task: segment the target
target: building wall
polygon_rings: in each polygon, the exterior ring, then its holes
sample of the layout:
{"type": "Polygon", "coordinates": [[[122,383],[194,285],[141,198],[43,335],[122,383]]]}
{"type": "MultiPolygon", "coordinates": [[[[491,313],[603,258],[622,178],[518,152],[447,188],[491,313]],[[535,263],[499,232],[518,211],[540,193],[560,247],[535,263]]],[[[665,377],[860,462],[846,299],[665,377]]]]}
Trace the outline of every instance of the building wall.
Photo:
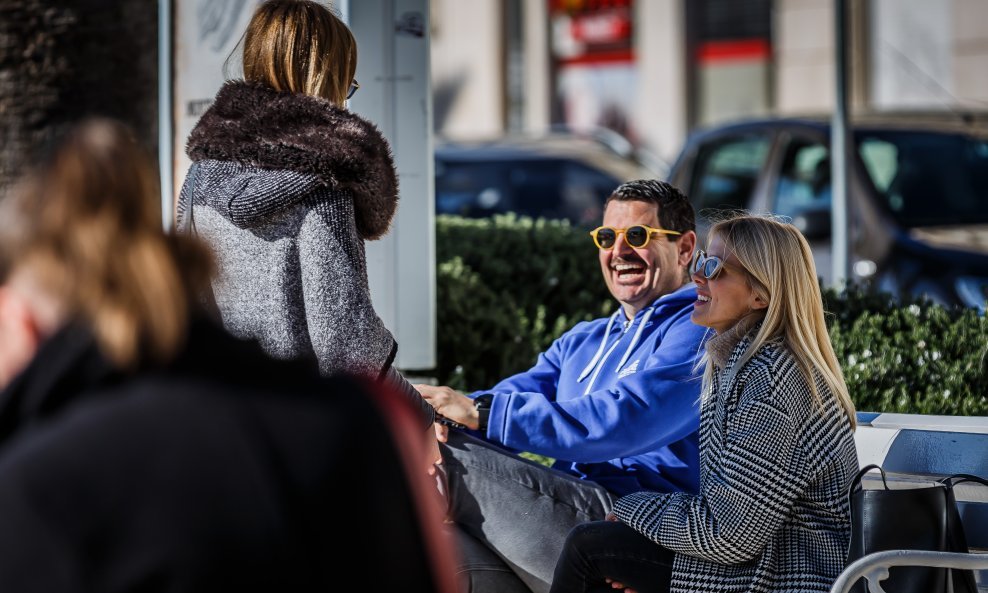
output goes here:
{"type": "Polygon", "coordinates": [[[873,105],[878,109],[917,108],[941,108],[953,103],[952,92],[954,85],[952,35],[952,0],[871,0],[873,22],[870,43],[873,76],[871,80],[873,105]]]}
{"type": "Polygon", "coordinates": [[[834,87],[834,76],[833,39],[834,35],[833,0],[777,0],[773,16],[775,75],[775,111],[783,114],[827,111],[833,103],[834,87]]]}
{"type": "MultiPolygon", "coordinates": [[[[848,34],[850,46],[850,104],[855,112],[878,109],[927,108],[988,108],[988,0],[851,0],[848,34]]],[[[437,131],[450,136],[488,136],[503,133],[505,127],[502,0],[432,0],[433,28],[432,62],[437,131]]],[[[689,104],[686,5],[693,0],[639,0],[634,3],[635,104],[634,127],[641,145],[668,160],[675,157],[689,130],[688,113],[703,106],[689,104]]],[[[834,98],[834,0],[774,0],[772,11],[771,65],[763,85],[769,89],[770,112],[781,115],[830,112],[834,98]]],[[[539,132],[551,123],[552,86],[546,0],[521,0],[524,61],[524,131],[539,132]]],[[[749,113],[732,108],[731,117],[755,116],[765,112],[764,104],[752,105],[749,113]]],[[[718,94],[731,92],[730,83],[718,94]]]]}
{"type": "Polygon", "coordinates": [[[985,109],[988,101],[988,3],[984,0],[953,0],[954,15],[951,31],[953,39],[952,47],[954,60],[952,66],[954,93],[961,106],[985,109]]]}
{"type": "Polygon", "coordinates": [[[871,0],[871,44],[873,104],[878,109],[925,108],[929,109],[970,108],[984,110],[988,101],[988,3],[981,0],[871,0]]]}
{"type": "MultiPolygon", "coordinates": [[[[850,86],[852,108],[856,110],[977,108],[983,110],[988,99],[988,3],[983,0],[869,0],[849,2],[851,51],[850,86]]],[[[830,111],[833,102],[834,86],[834,20],[832,0],[777,0],[774,13],[775,111],[782,114],[830,111]]]]}

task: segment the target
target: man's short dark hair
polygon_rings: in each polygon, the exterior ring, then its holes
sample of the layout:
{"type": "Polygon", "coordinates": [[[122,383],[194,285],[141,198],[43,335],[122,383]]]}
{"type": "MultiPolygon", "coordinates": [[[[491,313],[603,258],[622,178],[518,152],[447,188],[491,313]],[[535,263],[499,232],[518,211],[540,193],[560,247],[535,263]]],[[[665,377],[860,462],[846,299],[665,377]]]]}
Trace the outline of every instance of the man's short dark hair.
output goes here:
{"type": "MultiPolygon", "coordinates": [[[[654,203],[658,206],[659,221],[662,228],[680,232],[695,231],[695,210],[686,195],[677,188],[665,182],[651,179],[629,181],[624,183],[615,189],[605,202],[604,209],[612,201],[642,201],[654,203]]],[[[668,236],[669,240],[675,241],[680,236],[668,236]]]]}

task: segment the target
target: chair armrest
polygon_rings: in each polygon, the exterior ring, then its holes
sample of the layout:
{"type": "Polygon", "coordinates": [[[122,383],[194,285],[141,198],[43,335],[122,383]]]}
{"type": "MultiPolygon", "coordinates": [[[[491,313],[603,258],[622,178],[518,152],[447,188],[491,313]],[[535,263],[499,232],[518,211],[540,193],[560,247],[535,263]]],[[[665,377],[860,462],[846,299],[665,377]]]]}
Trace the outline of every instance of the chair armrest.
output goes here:
{"type": "Polygon", "coordinates": [[[862,577],[867,579],[870,593],[886,593],[879,582],[888,578],[889,574],[888,569],[897,566],[920,566],[974,570],[988,570],[988,554],[973,554],[912,550],[891,550],[869,554],[848,565],[835,582],[830,593],[848,593],[853,585],[862,577]]]}

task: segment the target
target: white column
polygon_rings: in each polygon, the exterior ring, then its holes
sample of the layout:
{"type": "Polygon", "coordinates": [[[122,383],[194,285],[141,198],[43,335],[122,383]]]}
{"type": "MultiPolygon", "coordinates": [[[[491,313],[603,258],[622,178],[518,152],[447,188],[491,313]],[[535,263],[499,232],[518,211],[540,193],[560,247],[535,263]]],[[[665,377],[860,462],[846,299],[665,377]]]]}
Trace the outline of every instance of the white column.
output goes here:
{"type": "MultiPolygon", "coordinates": [[[[452,137],[492,137],[502,133],[504,125],[504,105],[501,6],[498,0],[432,0],[432,80],[434,89],[442,103],[436,106],[442,109],[439,134],[452,137]]],[[[354,10],[362,1],[350,3],[354,10]]]]}
{"type": "Polygon", "coordinates": [[[548,35],[548,19],[547,2],[541,0],[537,1],[526,0],[522,2],[524,34],[524,63],[525,97],[524,127],[526,131],[537,133],[546,130],[550,124],[551,85],[550,58],[550,51],[548,35]]]}
{"type": "Polygon", "coordinates": [[[348,4],[349,24],[357,40],[359,56],[356,77],[362,86],[348,107],[376,124],[391,144],[398,172],[401,197],[392,230],[383,239],[366,243],[369,282],[375,309],[400,345],[395,365],[402,370],[435,368],[436,334],[434,183],[432,133],[432,104],[430,82],[429,0],[359,0],[348,4]]]}
{"type": "Polygon", "coordinates": [[[685,43],[686,27],[683,0],[645,0],[634,2],[634,46],[639,78],[636,114],[648,148],[666,160],[674,159],[685,140],[687,132],[686,109],[685,43]]]}
{"type": "Polygon", "coordinates": [[[834,86],[834,0],[778,0],[773,13],[776,109],[780,114],[797,113],[829,112],[833,108],[834,86]]]}

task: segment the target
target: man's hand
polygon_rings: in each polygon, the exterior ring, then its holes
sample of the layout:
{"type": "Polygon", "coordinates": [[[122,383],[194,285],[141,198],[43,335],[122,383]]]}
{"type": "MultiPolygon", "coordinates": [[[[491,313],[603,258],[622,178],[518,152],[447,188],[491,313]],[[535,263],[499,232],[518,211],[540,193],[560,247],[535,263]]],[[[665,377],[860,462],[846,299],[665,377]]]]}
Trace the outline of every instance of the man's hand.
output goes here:
{"type": "Polygon", "coordinates": [[[475,430],[479,428],[479,416],[472,400],[461,393],[448,387],[443,386],[439,387],[419,384],[413,387],[419,391],[423,398],[433,406],[438,413],[454,421],[465,425],[469,428],[475,430]]]}

